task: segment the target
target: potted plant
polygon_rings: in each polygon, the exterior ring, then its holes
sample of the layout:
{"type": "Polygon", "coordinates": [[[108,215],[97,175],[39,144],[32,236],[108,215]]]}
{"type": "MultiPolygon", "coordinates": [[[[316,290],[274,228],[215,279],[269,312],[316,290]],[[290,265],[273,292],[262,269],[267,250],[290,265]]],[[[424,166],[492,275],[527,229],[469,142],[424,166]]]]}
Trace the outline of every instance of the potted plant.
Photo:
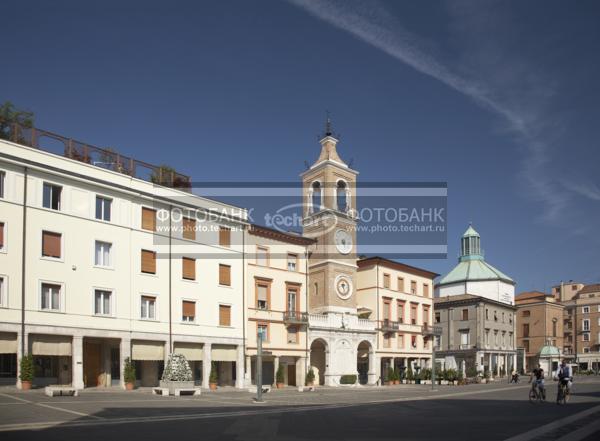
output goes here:
{"type": "Polygon", "coordinates": [[[193,379],[193,375],[185,356],[182,354],[173,353],[169,355],[160,383],[160,387],[169,389],[169,395],[175,395],[175,389],[193,389],[195,385],[193,379]]]}
{"type": "Polygon", "coordinates": [[[126,390],[133,390],[135,386],[136,375],[135,367],[129,356],[124,360],[123,377],[124,381],[126,390]]]}
{"type": "Polygon", "coordinates": [[[448,382],[448,384],[455,384],[455,382],[457,379],[457,374],[456,370],[451,368],[446,371],[446,379],[448,382]]]}
{"type": "Polygon", "coordinates": [[[305,377],[305,382],[306,386],[313,387],[314,385],[315,378],[315,374],[312,368],[312,366],[307,373],[305,377]]]}
{"type": "Polygon", "coordinates": [[[27,354],[21,358],[20,363],[20,372],[21,388],[24,390],[29,390],[31,389],[34,373],[33,358],[31,354],[27,354]]]}
{"type": "Polygon", "coordinates": [[[414,374],[412,368],[409,366],[407,370],[406,378],[408,383],[409,384],[413,384],[414,380],[414,374]]]}
{"type": "Polygon", "coordinates": [[[386,372],[386,375],[384,384],[386,385],[390,385],[393,384],[394,372],[393,368],[389,366],[386,372]]]}
{"type": "Polygon", "coordinates": [[[395,368],[394,371],[394,384],[396,385],[400,384],[400,373],[399,368],[395,368]]]}
{"type": "Polygon", "coordinates": [[[457,375],[457,379],[458,385],[464,385],[465,383],[464,375],[463,374],[462,370],[459,370],[457,375]]]}
{"type": "Polygon", "coordinates": [[[211,364],[211,369],[209,377],[209,386],[210,390],[216,390],[217,388],[218,380],[218,376],[216,364],[217,363],[213,362],[211,364]]]}
{"type": "Polygon", "coordinates": [[[279,365],[277,370],[276,373],[276,387],[279,389],[283,388],[285,384],[285,378],[284,369],[283,365],[279,365]]]}

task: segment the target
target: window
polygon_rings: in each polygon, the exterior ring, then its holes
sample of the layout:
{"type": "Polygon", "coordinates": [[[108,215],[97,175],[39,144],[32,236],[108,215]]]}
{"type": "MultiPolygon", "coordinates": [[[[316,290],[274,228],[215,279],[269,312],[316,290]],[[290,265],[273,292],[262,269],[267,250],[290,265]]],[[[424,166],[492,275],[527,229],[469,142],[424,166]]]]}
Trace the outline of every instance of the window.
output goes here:
{"type": "Polygon", "coordinates": [[[523,324],[523,337],[529,337],[529,324],[523,324]]]}
{"type": "Polygon", "coordinates": [[[5,224],[2,222],[0,222],[0,250],[4,249],[4,242],[5,228],[5,224]]]}
{"type": "Polygon", "coordinates": [[[440,312],[436,312],[435,315],[435,323],[440,323],[441,321],[441,316],[440,312]]]}
{"type": "Polygon", "coordinates": [[[589,331],[590,329],[590,321],[589,319],[586,319],[582,320],[582,330],[585,331],[589,331]]]}
{"type": "Polygon", "coordinates": [[[269,306],[270,288],[270,283],[261,281],[256,283],[256,300],[257,298],[256,309],[267,310],[269,306]]]}
{"type": "Polygon", "coordinates": [[[229,286],[231,285],[231,268],[229,265],[219,264],[219,283],[220,285],[229,286]]]}
{"type": "Polygon", "coordinates": [[[220,226],[219,229],[219,245],[225,247],[230,247],[231,245],[231,229],[227,227],[220,226]]]}
{"type": "Polygon", "coordinates": [[[156,210],[145,207],[142,207],[142,213],[141,228],[145,230],[152,231],[156,231],[156,210]]]}
{"type": "Polygon", "coordinates": [[[502,323],[505,323],[505,314],[506,313],[502,312],[502,323]]]}
{"type": "Polygon", "coordinates": [[[42,231],[42,256],[46,257],[57,258],[61,258],[61,234],[46,231],[42,231]]]}
{"type": "Polygon", "coordinates": [[[196,303],[193,301],[188,301],[184,300],[183,302],[182,300],[182,321],[190,323],[195,321],[195,315],[196,303]]]}
{"type": "Polygon", "coordinates": [[[313,195],[310,201],[310,212],[313,213],[320,211],[322,203],[321,194],[321,186],[319,182],[315,181],[312,185],[311,192],[310,190],[309,195],[313,195]]]}
{"type": "Polygon", "coordinates": [[[219,325],[222,326],[231,326],[231,306],[227,305],[219,305],[219,325]]]}
{"type": "Polygon", "coordinates": [[[418,348],[417,347],[417,337],[416,335],[412,335],[411,338],[411,347],[414,349],[418,348]]]}
{"type": "Polygon", "coordinates": [[[490,333],[490,331],[491,330],[487,329],[485,331],[485,345],[489,345],[490,341],[489,337],[490,333]]]}
{"type": "Polygon", "coordinates": [[[101,196],[96,196],[96,211],[95,215],[96,219],[107,221],[111,221],[111,212],[112,200],[101,196]]]}
{"type": "Polygon", "coordinates": [[[390,275],[388,274],[383,274],[383,287],[387,289],[391,288],[390,287],[390,275]]]}
{"type": "Polygon", "coordinates": [[[111,300],[112,294],[110,291],[102,290],[94,290],[94,315],[105,315],[107,316],[111,315],[111,300]]]}
{"type": "Polygon", "coordinates": [[[404,323],[404,302],[400,301],[399,301],[397,303],[397,312],[398,322],[400,323],[404,323]]]}
{"type": "Polygon", "coordinates": [[[156,320],[156,297],[143,295],[141,298],[141,319],[152,320],[156,320]]]}
{"type": "Polygon", "coordinates": [[[462,316],[461,320],[463,320],[464,321],[469,319],[468,309],[462,309],[462,316]]]}
{"type": "Polygon", "coordinates": [[[195,240],[196,238],[196,221],[193,219],[186,218],[184,217],[182,221],[182,236],[184,239],[195,240]]]}
{"type": "Polygon", "coordinates": [[[257,334],[260,339],[264,342],[266,342],[269,340],[268,329],[268,324],[260,323],[258,324],[257,325],[257,334]]]}
{"type": "Polygon", "coordinates": [[[460,336],[461,338],[461,347],[462,349],[466,349],[469,345],[469,339],[470,335],[469,332],[461,332],[460,336]]]}
{"type": "Polygon", "coordinates": [[[424,306],[423,309],[423,314],[422,318],[423,322],[423,326],[427,327],[429,323],[428,321],[429,317],[429,308],[426,306],[424,306]]]}
{"type": "Polygon", "coordinates": [[[61,286],[55,284],[43,283],[41,291],[41,310],[49,310],[58,311],[60,308],[60,302],[61,286]]]}
{"type": "Polygon", "coordinates": [[[97,266],[105,267],[109,267],[112,265],[111,258],[111,254],[112,244],[105,242],[99,241],[95,241],[95,245],[94,264],[97,266]]]}
{"type": "Polygon", "coordinates": [[[557,335],[557,321],[555,320],[553,320],[552,325],[552,329],[553,337],[556,337],[557,335]]]}
{"type": "Polygon", "coordinates": [[[497,323],[498,319],[497,311],[494,311],[494,321],[496,321],[497,323]]]}
{"type": "Polygon", "coordinates": [[[397,280],[397,290],[401,292],[404,292],[405,290],[404,280],[402,277],[398,277],[397,280]]]}
{"type": "Polygon", "coordinates": [[[262,266],[268,266],[269,261],[268,250],[267,248],[263,247],[257,247],[256,256],[256,264],[262,266]]]}
{"type": "Polygon", "coordinates": [[[182,278],[188,280],[196,280],[196,262],[194,258],[182,257],[182,278]]]}
{"type": "Polygon", "coordinates": [[[287,311],[290,312],[295,313],[298,308],[297,307],[298,296],[298,292],[297,288],[293,287],[288,287],[287,290],[287,311]]]}
{"type": "Polygon", "coordinates": [[[427,284],[423,284],[423,296],[425,297],[429,297],[429,285],[427,284]]]}
{"type": "Polygon", "coordinates": [[[391,299],[387,298],[383,298],[383,308],[382,313],[383,319],[384,321],[388,321],[390,320],[391,306],[391,299]]]}
{"type": "Polygon", "coordinates": [[[296,254],[288,253],[287,258],[287,267],[288,271],[297,271],[297,256],[296,254]]]}
{"type": "Polygon", "coordinates": [[[383,347],[386,348],[390,348],[391,333],[384,333],[383,338],[383,347]]]}
{"type": "Polygon", "coordinates": [[[417,323],[417,305],[413,304],[411,304],[411,324],[413,324],[413,325],[417,323]]]}
{"type": "Polygon", "coordinates": [[[4,194],[5,178],[5,173],[4,171],[0,171],[0,198],[4,198],[4,194]]]}
{"type": "Polygon", "coordinates": [[[522,316],[525,317],[530,317],[530,312],[529,310],[525,310],[522,312],[522,316]]]}
{"type": "Polygon", "coordinates": [[[43,186],[43,207],[46,208],[56,210],[60,210],[61,206],[61,197],[62,187],[55,185],[44,183],[43,186]]]}
{"type": "Polygon", "coordinates": [[[411,281],[411,294],[417,294],[417,285],[416,281],[411,281]]]}
{"type": "Polygon", "coordinates": [[[584,347],[583,350],[584,353],[590,353],[590,348],[588,347],[584,347]]]}
{"type": "Polygon", "coordinates": [[[404,334],[398,334],[398,339],[397,346],[399,349],[403,349],[404,347],[404,334]]]}
{"type": "Polygon", "coordinates": [[[141,250],[141,272],[148,274],[156,274],[156,253],[152,251],[146,250],[141,250]]]}
{"type": "Polygon", "coordinates": [[[489,318],[489,311],[487,307],[485,310],[485,319],[488,320],[489,318]]]}
{"type": "Polygon", "coordinates": [[[583,306],[582,309],[582,313],[584,314],[588,314],[590,311],[590,307],[588,306],[583,306]]]}
{"type": "Polygon", "coordinates": [[[583,333],[583,341],[588,342],[590,341],[590,333],[583,333]]]}
{"type": "Polygon", "coordinates": [[[7,303],[5,293],[5,281],[4,277],[0,277],[0,306],[7,306],[7,303]]]}
{"type": "Polygon", "coordinates": [[[530,348],[529,341],[525,340],[524,342],[523,340],[523,344],[525,352],[528,353],[530,352],[530,348]]]}
{"type": "Polygon", "coordinates": [[[512,324],[513,322],[513,318],[512,313],[509,313],[508,318],[509,316],[509,324],[512,324]]]}
{"type": "Polygon", "coordinates": [[[295,327],[289,327],[287,331],[287,342],[293,344],[298,343],[298,335],[297,328],[295,327]]]}

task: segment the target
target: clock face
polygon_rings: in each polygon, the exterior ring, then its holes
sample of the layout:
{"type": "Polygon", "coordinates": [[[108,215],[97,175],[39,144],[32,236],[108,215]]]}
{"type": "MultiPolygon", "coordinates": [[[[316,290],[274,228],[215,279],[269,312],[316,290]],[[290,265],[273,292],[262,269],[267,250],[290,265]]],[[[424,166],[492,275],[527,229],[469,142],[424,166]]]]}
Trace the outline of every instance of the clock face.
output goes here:
{"type": "Polygon", "coordinates": [[[338,251],[342,254],[349,254],[352,249],[352,238],[350,234],[345,230],[340,230],[336,231],[334,239],[338,251]]]}
{"type": "Polygon", "coordinates": [[[337,294],[340,298],[345,300],[351,297],[352,293],[352,284],[351,280],[347,277],[343,275],[340,275],[336,277],[335,283],[335,287],[337,292],[337,294]]]}

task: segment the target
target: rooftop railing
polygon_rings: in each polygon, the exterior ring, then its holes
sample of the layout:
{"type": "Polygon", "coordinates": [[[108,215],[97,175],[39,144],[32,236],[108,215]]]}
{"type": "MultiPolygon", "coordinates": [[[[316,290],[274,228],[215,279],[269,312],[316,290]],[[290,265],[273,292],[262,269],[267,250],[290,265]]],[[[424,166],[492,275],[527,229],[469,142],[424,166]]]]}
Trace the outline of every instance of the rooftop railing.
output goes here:
{"type": "Polygon", "coordinates": [[[44,130],[12,122],[6,122],[0,118],[0,125],[5,129],[0,131],[0,139],[5,139],[23,145],[56,154],[85,163],[116,172],[159,185],[179,189],[184,191],[191,192],[191,181],[190,177],[177,172],[168,166],[157,166],[121,154],[110,148],[101,148],[69,138],[44,130]]]}

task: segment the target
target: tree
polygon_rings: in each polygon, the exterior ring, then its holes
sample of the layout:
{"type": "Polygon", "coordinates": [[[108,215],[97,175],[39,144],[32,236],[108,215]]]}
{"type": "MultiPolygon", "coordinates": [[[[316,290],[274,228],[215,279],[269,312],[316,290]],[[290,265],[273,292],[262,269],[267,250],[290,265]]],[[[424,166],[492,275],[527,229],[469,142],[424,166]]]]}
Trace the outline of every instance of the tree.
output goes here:
{"type": "Polygon", "coordinates": [[[27,381],[32,382],[34,375],[34,371],[33,358],[31,354],[27,354],[21,358],[20,363],[20,377],[21,381],[27,381]]]}
{"type": "Polygon", "coordinates": [[[129,357],[127,357],[124,361],[123,377],[125,383],[135,383],[136,379],[136,374],[135,367],[133,363],[129,357]]]}
{"type": "Polygon", "coordinates": [[[306,375],[305,380],[306,385],[311,385],[314,383],[315,379],[315,375],[314,371],[311,367],[306,375]]]}
{"type": "MultiPolygon", "coordinates": [[[[0,106],[0,139],[10,139],[11,131],[11,125],[16,123],[25,128],[29,128],[33,127],[33,118],[34,116],[32,112],[17,109],[10,101],[7,101],[0,106]]],[[[19,136],[18,142],[23,139],[19,136]]]]}

